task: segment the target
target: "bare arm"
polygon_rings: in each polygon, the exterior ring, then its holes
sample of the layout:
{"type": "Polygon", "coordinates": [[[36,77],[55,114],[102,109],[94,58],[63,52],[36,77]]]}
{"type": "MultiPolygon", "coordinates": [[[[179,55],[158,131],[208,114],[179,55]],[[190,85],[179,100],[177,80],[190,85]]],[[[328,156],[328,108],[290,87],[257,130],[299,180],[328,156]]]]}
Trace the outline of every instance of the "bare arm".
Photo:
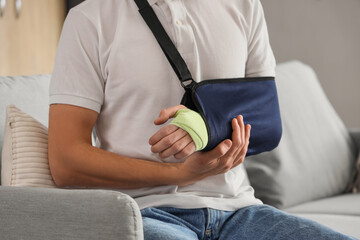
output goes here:
{"type": "Polygon", "coordinates": [[[49,123],[49,153],[50,169],[56,184],[63,187],[68,186],[76,186],[133,188],[166,184],[175,184],[174,176],[175,166],[171,164],[159,164],[154,162],[129,158],[112,153],[92,146],[91,143],[91,132],[98,116],[97,112],[84,108],[68,105],[57,104],[50,106],[49,123]]]}
{"type": "MultiPolygon", "coordinates": [[[[238,155],[240,148],[247,151],[247,145],[245,139],[245,128],[241,129],[240,122],[234,130],[237,140],[226,140],[217,146],[214,150],[204,153],[196,153],[191,156],[183,163],[161,163],[131,158],[112,153],[92,146],[91,143],[91,132],[98,116],[97,112],[87,109],[70,105],[58,104],[50,106],[49,123],[49,155],[50,169],[56,184],[61,187],[91,187],[114,188],[135,188],[165,185],[186,185],[200,180],[209,176],[225,172],[242,162],[238,155]]],[[[249,135],[250,128],[246,131],[249,135]]]]}

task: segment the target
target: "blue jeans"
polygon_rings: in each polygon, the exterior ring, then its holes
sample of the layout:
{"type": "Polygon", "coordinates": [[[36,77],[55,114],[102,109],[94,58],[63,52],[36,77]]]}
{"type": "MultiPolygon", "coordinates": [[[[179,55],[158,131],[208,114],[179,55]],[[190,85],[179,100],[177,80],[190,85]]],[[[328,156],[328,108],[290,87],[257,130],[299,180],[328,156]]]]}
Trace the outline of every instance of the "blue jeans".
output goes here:
{"type": "Polygon", "coordinates": [[[256,205],[243,208],[233,212],[210,209],[206,208],[198,209],[158,208],[146,208],[141,211],[143,222],[145,240],[192,240],[199,239],[210,240],[214,239],[225,240],[237,240],[242,239],[256,240],[267,239],[272,240],[279,239],[288,240],[297,239],[306,240],[317,239],[315,240],[330,239],[338,240],[345,239],[356,239],[336,232],[324,226],[312,221],[291,215],[267,205],[256,205]]]}

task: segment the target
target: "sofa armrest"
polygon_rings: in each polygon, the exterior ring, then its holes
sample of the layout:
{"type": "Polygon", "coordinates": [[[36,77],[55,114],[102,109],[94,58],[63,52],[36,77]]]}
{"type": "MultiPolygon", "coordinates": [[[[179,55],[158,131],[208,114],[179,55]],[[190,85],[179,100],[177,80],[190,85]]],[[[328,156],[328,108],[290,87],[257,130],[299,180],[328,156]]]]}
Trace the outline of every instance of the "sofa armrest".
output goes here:
{"type": "Polygon", "coordinates": [[[351,136],[354,140],[356,144],[357,148],[357,151],[359,155],[360,153],[360,128],[352,128],[348,130],[350,131],[349,132],[351,136]]]}
{"type": "Polygon", "coordinates": [[[0,231],[2,239],[27,239],[31,240],[40,239],[74,239],[79,240],[106,239],[110,240],[114,239],[124,239],[128,240],[143,239],[142,221],[139,209],[135,201],[129,196],[119,192],[107,190],[76,190],[54,189],[19,187],[0,187],[0,231]]]}

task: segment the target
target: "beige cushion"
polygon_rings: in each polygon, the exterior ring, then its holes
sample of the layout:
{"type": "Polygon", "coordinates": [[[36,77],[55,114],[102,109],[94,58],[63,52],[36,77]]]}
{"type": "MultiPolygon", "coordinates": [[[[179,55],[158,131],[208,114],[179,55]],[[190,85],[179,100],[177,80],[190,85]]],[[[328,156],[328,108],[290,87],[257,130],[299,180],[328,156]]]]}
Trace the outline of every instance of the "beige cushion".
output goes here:
{"type": "MultiPolygon", "coordinates": [[[[1,159],[1,153],[3,144],[6,115],[6,107],[11,104],[16,106],[24,111],[46,126],[48,125],[49,99],[49,86],[51,78],[51,74],[43,74],[39,75],[15,76],[0,76],[0,161],[1,159]]],[[[1,160],[0,162],[0,168],[1,166],[1,160]]]]}
{"type": "Polygon", "coordinates": [[[23,112],[13,105],[7,106],[7,112],[4,141],[2,156],[2,186],[20,186],[43,187],[54,188],[55,185],[51,176],[48,161],[48,131],[46,127],[30,116],[23,112]]]}

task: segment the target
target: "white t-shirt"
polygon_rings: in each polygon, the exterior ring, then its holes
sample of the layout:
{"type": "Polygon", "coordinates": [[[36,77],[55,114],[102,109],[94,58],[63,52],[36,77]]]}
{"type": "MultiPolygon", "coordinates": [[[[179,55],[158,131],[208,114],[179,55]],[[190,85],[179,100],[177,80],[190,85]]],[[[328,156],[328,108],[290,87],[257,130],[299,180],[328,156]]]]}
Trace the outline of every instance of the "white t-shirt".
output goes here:
{"type": "MultiPolygon", "coordinates": [[[[101,148],[121,155],[154,161],[179,162],[174,158],[161,159],[150,151],[149,138],[162,127],[152,124],[162,109],[179,104],[184,92],[174,72],[150,30],[142,18],[133,0],[87,0],[70,11],[64,25],[57,53],[50,89],[50,104],[58,103],[75,105],[91,109],[100,113],[95,127],[98,138],[97,146],[101,148]]],[[[265,76],[275,76],[275,59],[269,43],[267,28],[260,0],[148,0],[157,16],[187,64],[194,80],[198,82],[206,79],[265,76]]],[[[262,204],[254,195],[254,189],[250,186],[244,167],[241,165],[224,174],[213,176],[186,187],[172,186],[151,187],[131,190],[118,189],[132,196],[142,208],[152,206],[168,206],[182,208],[199,208],[206,207],[224,210],[232,210],[255,204],[262,204]]]]}

